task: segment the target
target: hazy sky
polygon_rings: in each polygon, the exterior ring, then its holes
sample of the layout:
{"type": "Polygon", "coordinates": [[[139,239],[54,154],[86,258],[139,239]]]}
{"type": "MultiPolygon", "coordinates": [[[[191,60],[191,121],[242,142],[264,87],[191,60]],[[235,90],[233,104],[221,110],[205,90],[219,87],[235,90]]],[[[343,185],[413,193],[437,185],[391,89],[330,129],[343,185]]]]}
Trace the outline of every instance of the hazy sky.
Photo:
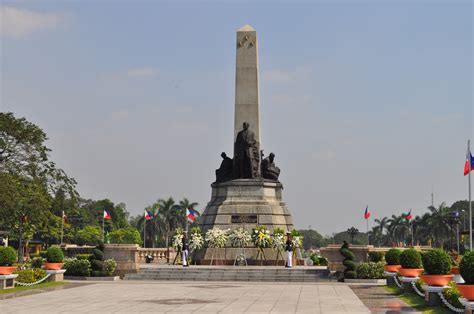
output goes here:
{"type": "Polygon", "coordinates": [[[284,185],[284,197],[298,228],[313,227],[325,235],[354,226],[365,231],[363,212],[367,203],[374,218],[406,212],[411,208],[419,215],[430,203],[430,195],[433,187],[436,202],[467,199],[467,179],[462,174],[468,137],[473,138],[473,30],[472,1],[323,1],[313,3],[232,1],[227,2],[91,1],[3,1],[1,7],[1,61],[0,108],[36,123],[48,133],[53,160],[78,182],[78,190],[84,198],[108,198],[115,202],[125,202],[129,211],[135,215],[157,199],[170,196],[198,201],[201,210],[210,199],[210,186],[220,162],[220,152],[232,152],[235,66],[235,38],[237,29],[246,24],[252,25],[259,35],[262,149],[275,152],[277,165],[282,169],[281,180],[284,185]]]}

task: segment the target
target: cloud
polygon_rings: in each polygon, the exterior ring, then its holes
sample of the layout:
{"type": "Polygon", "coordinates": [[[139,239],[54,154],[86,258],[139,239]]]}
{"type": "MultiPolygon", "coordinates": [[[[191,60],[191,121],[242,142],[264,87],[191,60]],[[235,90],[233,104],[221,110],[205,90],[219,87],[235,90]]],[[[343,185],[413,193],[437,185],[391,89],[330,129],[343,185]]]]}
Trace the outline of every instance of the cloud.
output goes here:
{"type": "Polygon", "coordinates": [[[1,19],[0,26],[0,35],[3,37],[14,38],[16,39],[25,37],[36,31],[55,28],[61,22],[62,18],[60,15],[51,13],[40,13],[17,8],[9,6],[0,6],[0,15],[1,19]]]}
{"type": "Polygon", "coordinates": [[[129,116],[129,112],[126,110],[121,110],[113,112],[110,115],[111,120],[114,121],[122,121],[127,120],[129,116]]]}
{"type": "Polygon", "coordinates": [[[285,82],[289,81],[293,78],[292,74],[288,71],[278,70],[271,70],[267,71],[264,71],[262,77],[263,79],[267,81],[280,82],[285,82]]]}
{"type": "Polygon", "coordinates": [[[317,152],[314,152],[311,154],[312,158],[317,160],[324,161],[330,161],[335,159],[336,155],[333,151],[321,151],[317,152]]]}
{"type": "Polygon", "coordinates": [[[151,77],[156,75],[158,73],[157,72],[154,68],[148,67],[139,67],[137,68],[132,68],[127,71],[127,75],[131,77],[151,77]]]}

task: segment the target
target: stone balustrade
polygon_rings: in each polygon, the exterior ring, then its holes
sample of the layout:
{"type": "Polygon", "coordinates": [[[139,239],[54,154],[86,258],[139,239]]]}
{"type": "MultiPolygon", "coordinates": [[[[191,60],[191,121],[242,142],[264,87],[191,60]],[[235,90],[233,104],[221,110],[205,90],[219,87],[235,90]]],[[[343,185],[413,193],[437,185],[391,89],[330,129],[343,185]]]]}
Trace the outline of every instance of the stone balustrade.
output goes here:
{"type": "Polygon", "coordinates": [[[169,255],[169,262],[172,263],[176,255],[176,251],[170,247],[169,250],[166,248],[139,248],[138,251],[138,263],[145,263],[145,256],[148,255],[152,255],[154,259],[153,263],[161,264],[165,264],[168,259],[167,257],[169,251],[170,257],[169,255]]]}

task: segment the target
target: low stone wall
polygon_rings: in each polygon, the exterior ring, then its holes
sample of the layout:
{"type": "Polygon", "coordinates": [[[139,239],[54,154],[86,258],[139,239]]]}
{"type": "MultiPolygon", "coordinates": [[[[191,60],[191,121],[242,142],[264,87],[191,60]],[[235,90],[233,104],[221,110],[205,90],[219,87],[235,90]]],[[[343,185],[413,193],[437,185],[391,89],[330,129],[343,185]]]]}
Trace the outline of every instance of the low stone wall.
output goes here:
{"type": "Polygon", "coordinates": [[[121,277],[128,273],[137,273],[139,268],[138,257],[138,252],[139,246],[135,244],[104,244],[104,258],[106,259],[113,258],[117,263],[117,267],[113,275],[117,275],[121,277]]]}
{"type": "Polygon", "coordinates": [[[78,254],[92,254],[95,247],[96,246],[80,246],[72,244],[66,244],[59,247],[63,250],[65,256],[68,257],[74,257],[78,254]]]}
{"type": "MultiPolygon", "coordinates": [[[[342,271],[346,268],[341,264],[344,258],[339,251],[342,244],[334,244],[320,249],[321,255],[327,258],[329,262],[328,267],[330,271],[342,271]]],[[[354,255],[354,262],[368,262],[368,252],[376,251],[386,253],[392,247],[375,247],[372,245],[350,245],[349,248],[354,255]]],[[[426,251],[432,248],[428,246],[415,246],[415,249],[422,251],[426,251]]],[[[398,249],[403,250],[408,248],[399,247],[398,249]]]]}
{"type": "Polygon", "coordinates": [[[166,249],[168,248],[139,248],[138,251],[138,263],[145,263],[145,257],[146,255],[150,255],[154,257],[153,263],[160,264],[166,264],[168,260],[168,251],[169,253],[169,263],[172,263],[176,255],[176,251],[172,248],[166,249]]]}

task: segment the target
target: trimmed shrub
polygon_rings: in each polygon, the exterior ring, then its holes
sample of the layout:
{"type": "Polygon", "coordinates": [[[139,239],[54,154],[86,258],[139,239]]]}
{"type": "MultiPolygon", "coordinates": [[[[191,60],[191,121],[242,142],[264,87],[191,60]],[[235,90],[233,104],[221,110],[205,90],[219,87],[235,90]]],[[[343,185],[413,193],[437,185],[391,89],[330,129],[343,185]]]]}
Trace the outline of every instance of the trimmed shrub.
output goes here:
{"type": "Polygon", "coordinates": [[[70,276],[86,276],[86,277],[90,276],[91,270],[90,271],[91,265],[91,263],[87,260],[79,260],[75,258],[71,258],[73,259],[67,259],[66,258],[64,267],[66,271],[65,275],[70,276]]]}
{"type": "Polygon", "coordinates": [[[400,265],[404,268],[412,268],[412,269],[416,268],[420,268],[422,267],[421,254],[417,251],[414,249],[405,249],[400,255],[400,265]]]}
{"type": "Polygon", "coordinates": [[[376,263],[381,262],[384,256],[383,252],[373,251],[368,253],[370,263],[371,262],[376,263]]]}
{"type": "Polygon", "coordinates": [[[327,266],[328,264],[328,259],[323,256],[321,256],[315,253],[314,253],[312,254],[311,254],[310,258],[313,263],[313,266],[327,266]]]}
{"type": "Polygon", "coordinates": [[[64,255],[61,249],[57,247],[49,247],[47,251],[47,255],[46,259],[48,263],[62,263],[64,259],[64,255]]]}
{"type": "Polygon", "coordinates": [[[356,265],[353,260],[354,260],[354,255],[349,249],[349,245],[345,240],[344,242],[340,249],[340,253],[345,259],[343,260],[343,264],[346,268],[344,271],[344,278],[347,279],[354,279],[357,277],[357,273],[355,271],[356,265]]]}
{"type": "Polygon", "coordinates": [[[98,261],[103,261],[104,259],[104,254],[102,250],[96,248],[96,249],[93,250],[93,255],[92,253],[91,259],[100,260],[98,261]]]}
{"type": "Polygon", "coordinates": [[[460,263],[460,273],[464,280],[466,284],[470,285],[474,285],[474,251],[470,251],[466,253],[465,253],[460,263]]]}
{"type": "Polygon", "coordinates": [[[75,257],[79,260],[90,260],[93,255],[94,254],[77,254],[75,257]]]}
{"type": "Polygon", "coordinates": [[[43,265],[44,259],[41,257],[34,257],[33,259],[32,257],[30,264],[31,262],[31,268],[36,269],[41,269],[42,265],[43,265]]]}
{"type": "Polygon", "coordinates": [[[400,258],[401,250],[395,248],[391,248],[385,255],[385,260],[388,265],[400,265],[400,258]]]}
{"type": "Polygon", "coordinates": [[[427,274],[432,275],[445,275],[450,274],[451,270],[451,259],[449,255],[445,251],[441,249],[433,249],[426,253],[422,255],[423,267],[427,274]]]}
{"type": "Polygon", "coordinates": [[[23,283],[33,283],[43,278],[47,275],[46,271],[45,271],[41,269],[26,269],[18,271],[14,272],[19,276],[14,280],[23,283]]]}
{"type": "Polygon", "coordinates": [[[452,305],[457,308],[462,308],[465,306],[458,300],[462,297],[454,282],[453,283],[452,281],[448,284],[449,288],[444,289],[442,293],[447,301],[452,305]]]}
{"type": "Polygon", "coordinates": [[[11,247],[2,247],[4,246],[0,247],[0,266],[10,266],[16,261],[17,255],[16,251],[11,247]]]}
{"type": "Polygon", "coordinates": [[[358,264],[356,270],[357,274],[357,278],[362,279],[381,279],[385,278],[384,271],[384,263],[382,262],[370,262],[366,263],[362,263],[358,264]]]}
{"type": "Polygon", "coordinates": [[[113,259],[108,259],[103,262],[104,266],[104,271],[106,272],[107,276],[112,276],[117,266],[117,262],[113,259]]]}
{"type": "Polygon", "coordinates": [[[44,259],[48,258],[47,257],[47,251],[41,251],[37,254],[40,254],[38,255],[44,259]]]}

